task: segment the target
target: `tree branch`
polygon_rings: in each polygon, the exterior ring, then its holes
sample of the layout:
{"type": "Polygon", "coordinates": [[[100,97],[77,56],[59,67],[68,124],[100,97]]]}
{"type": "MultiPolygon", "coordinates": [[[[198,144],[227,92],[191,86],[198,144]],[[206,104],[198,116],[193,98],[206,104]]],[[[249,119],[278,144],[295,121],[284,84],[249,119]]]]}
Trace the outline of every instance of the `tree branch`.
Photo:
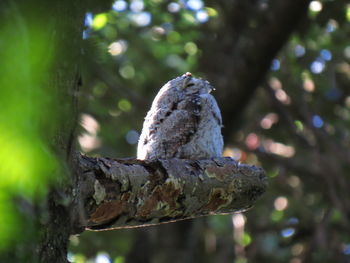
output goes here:
{"type": "Polygon", "coordinates": [[[92,230],[104,230],[139,227],[170,222],[207,215],[232,213],[250,208],[259,197],[264,193],[267,186],[267,180],[263,169],[253,166],[239,163],[230,158],[217,158],[206,160],[195,160],[173,159],[151,161],[142,161],[133,159],[123,160],[118,160],[106,158],[96,158],[84,156],[79,156],[80,170],[77,183],[72,218],[76,233],[86,228],[92,230]]]}

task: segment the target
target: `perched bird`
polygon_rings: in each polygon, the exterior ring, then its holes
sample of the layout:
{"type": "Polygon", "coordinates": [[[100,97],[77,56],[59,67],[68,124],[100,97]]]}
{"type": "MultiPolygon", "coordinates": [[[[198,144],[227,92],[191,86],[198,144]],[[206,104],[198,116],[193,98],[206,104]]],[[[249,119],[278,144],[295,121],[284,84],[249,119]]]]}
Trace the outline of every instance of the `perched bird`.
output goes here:
{"type": "Polygon", "coordinates": [[[192,73],[188,73],[169,81],[160,89],[153,102],[150,111],[148,112],[144,122],[142,132],[138,143],[137,154],[137,159],[165,159],[170,158],[193,159],[202,159],[221,156],[223,149],[223,139],[221,134],[222,122],[221,114],[215,98],[210,93],[214,89],[208,81],[192,77],[192,73]]]}

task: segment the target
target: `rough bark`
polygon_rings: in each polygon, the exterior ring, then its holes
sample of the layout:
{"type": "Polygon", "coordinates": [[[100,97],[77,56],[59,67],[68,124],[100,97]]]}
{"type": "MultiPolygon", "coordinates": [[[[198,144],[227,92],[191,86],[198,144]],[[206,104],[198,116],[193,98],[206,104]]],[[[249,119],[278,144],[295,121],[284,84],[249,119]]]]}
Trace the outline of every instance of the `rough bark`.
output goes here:
{"type": "Polygon", "coordinates": [[[84,9],[80,7],[78,3],[63,1],[56,3],[41,1],[37,1],[40,8],[35,12],[30,9],[39,18],[43,16],[42,20],[38,18],[38,22],[42,24],[42,29],[52,32],[50,42],[52,47],[51,51],[54,58],[50,69],[48,81],[45,85],[52,99],[52,105],[55,109],[56,113],[54,124],[50,131],[44,135],[57,156],[62,162],[62,169],[59,171],[55,171],[60,183],[50,187],[47,199],[47,204],[40,213],[48,218],[41,226],[41,239],[37,249],[39,262],[68,262],[67,257],[69,238],[71,231],[71,224],[67,216],[70,212],[67,204],[70,197],[72,177],[72,171],[74,172],[76,165],[75,161],[73,157],[75,141],[75,131],[78,121],[78,111],[77,98],[79,86],[79,63],[81,54],[80,49],[82,40],[81,35],[83,25],[84,9]]]}
{"type": "Polygon", "coordinates": [[[261,194],[265,191],[267,183],[264,171],[257,167],[239,163],[230,158],[217,158],[206,160],[192,160],[176,159],[158,160],[150,162],[132,159],[126,160],[116,160],[105,158],[94,158],[80,155],[80,173],[76,188],[76,193],[74,207],[70,210],[77,212],[72,218],[77,231],[85,227],[91,230],[103,230],[146,226],[208,215],[232,213],[250,208],[261,194]]]}

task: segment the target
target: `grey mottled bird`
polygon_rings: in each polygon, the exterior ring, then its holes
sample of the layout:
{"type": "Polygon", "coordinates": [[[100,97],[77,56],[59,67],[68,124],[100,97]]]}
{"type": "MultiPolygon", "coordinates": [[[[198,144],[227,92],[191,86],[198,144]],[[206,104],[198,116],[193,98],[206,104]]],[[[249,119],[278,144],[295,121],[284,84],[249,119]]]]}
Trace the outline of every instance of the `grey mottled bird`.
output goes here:
{"type": "Polygon", "coordinates": [[[208,81],[192,77],[192,73],[188,73],[169,81],[160,89],[153,102],[150,111],[148,112],[143,125],[142,133],[139,140],[137,154],[137,159],[154,159],[158,158],[165,159],[174,157],[184,159],[202,159],[221,156],[223,149],[223,139],[221,134],[222,120],[220,110],[214,97],[209,94],[213,89],[208,81]]]}

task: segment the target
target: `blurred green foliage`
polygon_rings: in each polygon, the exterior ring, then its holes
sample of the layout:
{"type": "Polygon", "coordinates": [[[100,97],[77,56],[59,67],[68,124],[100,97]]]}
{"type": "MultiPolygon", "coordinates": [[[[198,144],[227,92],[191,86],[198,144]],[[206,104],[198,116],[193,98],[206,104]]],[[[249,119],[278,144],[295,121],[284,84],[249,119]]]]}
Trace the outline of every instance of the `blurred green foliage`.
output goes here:
{"type": "Polygon", "coordinates": [[[54,175],[58,168],[58,163],[43,135],[54,127],[55,113],[52,106],[50,90],[45,85],[48,75],[48,70],[52,62],[50,49],[55,48],[49,45],[50,36],[35,23],[28,23],[23,17],[21,11],[15,3],[4,5],[0,13],[4,19],[0,26],[0,66],[1,70],[0,83],[1,90],[0,103],[1,107],[0,114],[0,163],[0,252],[22,239],[32,239],[35,234],[33,218],[26,218],[26,213],[21,213],[27,208],[25,203],[42,199],[46,195],[48,182],[52,180],[54,175]]]}

